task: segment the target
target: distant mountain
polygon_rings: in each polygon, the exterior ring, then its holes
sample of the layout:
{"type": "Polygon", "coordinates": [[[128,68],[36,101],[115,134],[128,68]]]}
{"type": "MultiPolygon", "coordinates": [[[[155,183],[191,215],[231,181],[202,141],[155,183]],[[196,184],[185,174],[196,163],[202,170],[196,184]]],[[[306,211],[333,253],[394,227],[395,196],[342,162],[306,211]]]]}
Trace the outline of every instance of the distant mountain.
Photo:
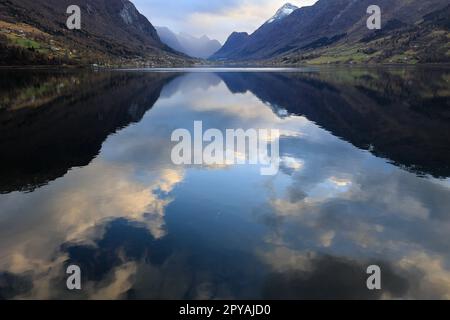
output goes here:
{"type": "Polygon", "coordinates": [[[206,59],[208,58],[218,50],[222,47],[219,41],[210,39],[205,35],[199,38],[193,36],[186,33],[182,33],[176,34],[167,27],[156,27],[156,29],[160,38],[164,43],[170,47],[175,50],[186,54],[191,57],[206,59]]]}
{"type": "Polygon", "coordinates": [[[162,42],[169,46],[171,48],[179,52],[184,52],[185,50],[179,41],[177,35],[168,28],[166,27],[161,27],[157,26],[155,27],[160,38],[162,42]]]}
{"type": "Polygon", "coordinates": [[[426,1],[418,0],[380,0],[376,2],[382,9],[382,29],[379,31],[367,29],[366,22],[368,17],[367,8],[374,3],[370,0],[319,0],[314,6],[299,8],[280,20],[265,23],[238,46],[219,56],[213,56],[214,59],[245,61],[264,60],[273,60],[278,63],[299,63],[312,60],[317,63],[338,62],[365,62],[369,61],[380,62],[398,62],[411,61],[423,62],[436,61],[441,62],[448,59],[447,46],[449,33],[444,24],[437,25],[433,23],[423,24],[427,15],[440,12],[448,6],[448,0],[430,0],[426,1]],[[430,42],[434,44],[433,50],[424,55],[415,54],[424,50],[430,42]],[[394,35],[398,41],[391,41],[394,35]],[[378,38],[372,38],[375,34],[378,38]]]}
{"type": "Polygon", "coordinates": [[[184,49],[186,50],[182,52],[192,57],[199,58],[204,58],[204,59],[208,58],[218,50],[221,48],[221,43],[217,40],[211,40],[205,35],[199,38],[190,35],[185,33],[180,33],[178,36],[179,41],[184,49]]]}
{"type": "Polygon", "coordinates": [[[0,2],[0,55],[4,64],[19,58],[15,57],[19,54],[21,59],[34,63],[33,58],[47,60],[48,63],[122,63],[126,61],[131,61],[149,64],[171,64],[185,61],[171,49],[161,42],[153,25],[142,15],[129,0],[79,0],[75,2],[81,8],[81,30],[70,30],[66,27],[67,9],[74,2],[69,0],[9,0],[0,2]]]}
{"type": "Polygon", "coordinates": [[[293,12],[298,9],[298,7],[289,3],[287,3],[280,8],[273,17],[266,22],[268,24],[270,24],[274,22],[279,21],[290,15],[293,12]]]}

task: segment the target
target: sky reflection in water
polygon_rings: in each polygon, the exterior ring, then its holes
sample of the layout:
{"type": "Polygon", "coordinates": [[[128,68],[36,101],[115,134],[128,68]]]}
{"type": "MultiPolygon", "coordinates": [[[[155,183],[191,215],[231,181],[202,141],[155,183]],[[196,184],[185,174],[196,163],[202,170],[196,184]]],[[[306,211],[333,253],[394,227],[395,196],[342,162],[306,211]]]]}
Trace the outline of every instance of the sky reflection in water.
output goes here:
{"type": "MultiPolygon", "coordinates": [[[[429,149],[448,148],[449,125],[442,121],[448,114],[428,110],[428,123],[410,128],[421,116],[413,106],[398,105],[407,113],[398,115],[401,120],[390,118],[397,90],[385,87],[377,91],[362,86],[377,81],[372,73],[322,71],[316,74],[181,73],[160,79],[161,85],[152,88],[155,104],[141,97],[143,93],[128,79],[117,84],[125,89],[136,90],[123,106],[130,117],[128,122],[108,129],[109,135],[87,163],[71,164],[64,170],[30,188],[29,182],[19,187],[18,168],[3,168],[13,174],[3,181],[11,181],[0,196],[0,298],[99,298],[103,299],[164,298],[196,299],[201,298],[300,298],[450,298],[450,185],[445,162],[434,156],[431,164],[423,156],[403,153],[401,148],[389,148],[401,139],[389,140],[399,127],[411,139],[421,140],[422,128],[434,126],[442,143],[429,149]],[[281,170],[277,176],[261,176],[258,166],[186,167],[172,165],[170,135],[177,128],[192,129],[194,120],[202,120],[204,128],[277,128],[283,132],[280,138],[281,170]],[[353,138],[348,125],[363,126],[378,120],[368,116],[365,123],[332,121],[334,126],[327,127],[330,106],[345,119],[353,119],[356,110],[339,108],[344,101],[363,110],[376,109],[394,123],[386,128],[387,136],[353,138]],[[75,293],[65,290],[65,265],[79,264],[83,272],[83,291],[75,293]],[[376,263],[383,267],[383,291],[371,292],[366,289],[366,266],[376,263]]],[[[434,108],[448,107],[448,92],[437,85],[431,89],[434,99],[422,101],[434,108]]],[[[424,80],[415,73],[399,75],[402,82],[407,78],[424,91],[424,80]]],[[[83,103],[88,105],[109,104],[99,93],[97,99],[87,98],[83,103]]],[[[153,74],[129,73],[129,77],[157,77],[153,74]]],[[[44,113],[49,102],[45,102],[32,114],[44,113]]],[[[394,84],[395,70],[383,82],[394,84]]],[[[440,72],[438,79],[448,79],[448,73],[440,72]]],[[[401,145],[407,147],[409,139],[402,137],[401,145]]],[[[21,110],[2,110],[4,115],[21,110]]],[[[74,101],[63,101],[67,109],[74,101]]],[[[103,93],[109,95],[108,87],[102,87],[103,93]]],[[[90,128],[79,126],[80,132],[90,128]]]]}

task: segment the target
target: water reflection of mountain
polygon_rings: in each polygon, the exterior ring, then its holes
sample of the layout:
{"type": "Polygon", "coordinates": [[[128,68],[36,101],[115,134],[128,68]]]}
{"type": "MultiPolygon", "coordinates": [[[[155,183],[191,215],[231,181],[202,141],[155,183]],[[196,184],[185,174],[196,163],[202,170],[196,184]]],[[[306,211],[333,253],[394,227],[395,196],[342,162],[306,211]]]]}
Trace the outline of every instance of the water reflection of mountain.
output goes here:
{"type": "Polygon", "coordinates": [[[274,109],[283,108],[292,114],[302,115],[336,135],[363,149],[369,150],[377,156],[387,158],[397,165],[419,174],[430,174],[437,177],[450,177],[450,103],[448,87],[449,71],[435,70],[408,69],[400,70],[376,69],[354,70],[341,70],[322,71],[315,73],[241,73],[237,74],[225,73],[219,74],[233,93],[250,91],[263,101],[270,104],[274,109]]]}
{"type": "Polygon", "coordinates": [[[173,74],[102,73],[94,74],[73,73],[52,75],[45,73],[34,74],[17,72],[9,74],[9,80],[16,83],[15,89],[20,89],[14,96],[16,100],[1,98],[9,102],[13,107],[0,111],[0,148],[3,152],[0,161],[0,193],[16,191],[32,190],[64,175],[70,168],[87,165],[99,152],[106,137],[131,123],[140,121],[146,111],[150,109],[159,97],[162,87],[173,78],[173,74]]]}
{"type": "MultiPolygon", "coordinates": [[[[414,68],[410,69],[354,69],[321,71],[316,73],[217,73],[233,93],[250,91],[281,115],[280,109],[286,109],[288,113],[302,115],[338,136],[363,149],[369,150],[376,155],[387,158],[396,164],[419,174],[431,174],[437,177],[450,177],[450,109],[448,85],[449,74],[448,70],[414,68]]],[[[138,122],[159,97],[162,87],[177,75],[170,73],[131,73],[21,72],[15,71],[7,73],[8,82],[0,81],[1,87],[5,89],[0,94],[0,148],[4,151],[0,160],[0,193],[22,190],[31,190],[64,175],[70,168],[87,165],[98,153],[106,137],[133,122],[138,122]]]]}

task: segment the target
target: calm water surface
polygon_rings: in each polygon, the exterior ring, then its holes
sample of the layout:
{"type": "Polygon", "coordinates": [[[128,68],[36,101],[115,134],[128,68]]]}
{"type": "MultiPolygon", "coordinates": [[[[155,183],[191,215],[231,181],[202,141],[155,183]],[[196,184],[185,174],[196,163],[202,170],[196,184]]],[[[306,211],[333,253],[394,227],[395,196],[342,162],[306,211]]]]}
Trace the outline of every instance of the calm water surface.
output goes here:
{"type": "Polygon", "coordinates": [[[40,70],[0,70],[0,298],[69,299],[73,298],[116,299],[166,298],[171,299],[260,299],[360,298],[369,299],[410,298],[450,298],[450,69],[440,68],[314,68],[294,71],[204,70],[87,72],[40,70]],[[281,168],[277,176],[262,176],[256,165],[214,166],[176,166],[171,161],[171,133],[178,128],[192,129],[195,120],[202,120],[204,128],[272,128],[281,130],[280,142],[281,168]],[[78,264],[83,272],[82,291],[72,293],[66,289],[66,266],[78,264]],[[369,291],[366,287],[366,267],[377,263],[382,269],[382,291],[369,291]]]}

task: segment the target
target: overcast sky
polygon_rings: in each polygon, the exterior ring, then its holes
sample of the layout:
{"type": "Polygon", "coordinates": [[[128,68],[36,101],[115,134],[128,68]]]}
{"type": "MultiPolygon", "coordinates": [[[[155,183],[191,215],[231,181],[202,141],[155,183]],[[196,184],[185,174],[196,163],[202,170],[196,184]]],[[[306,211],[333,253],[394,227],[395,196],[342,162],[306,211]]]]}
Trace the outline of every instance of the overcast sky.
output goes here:
{"type": "Polygon", "coordinates": [[[245,31],[251,33],[272,16],[284,3],[289,2],[298,6],[306,6],[311,5],[318,0],[204,0],[130,0],[135,4],[139,11],[147,17],[154,26],[166,26],[176,32],[186,32],[196,36],[206,35],[223,43],[232,31],[245,31]]]}

